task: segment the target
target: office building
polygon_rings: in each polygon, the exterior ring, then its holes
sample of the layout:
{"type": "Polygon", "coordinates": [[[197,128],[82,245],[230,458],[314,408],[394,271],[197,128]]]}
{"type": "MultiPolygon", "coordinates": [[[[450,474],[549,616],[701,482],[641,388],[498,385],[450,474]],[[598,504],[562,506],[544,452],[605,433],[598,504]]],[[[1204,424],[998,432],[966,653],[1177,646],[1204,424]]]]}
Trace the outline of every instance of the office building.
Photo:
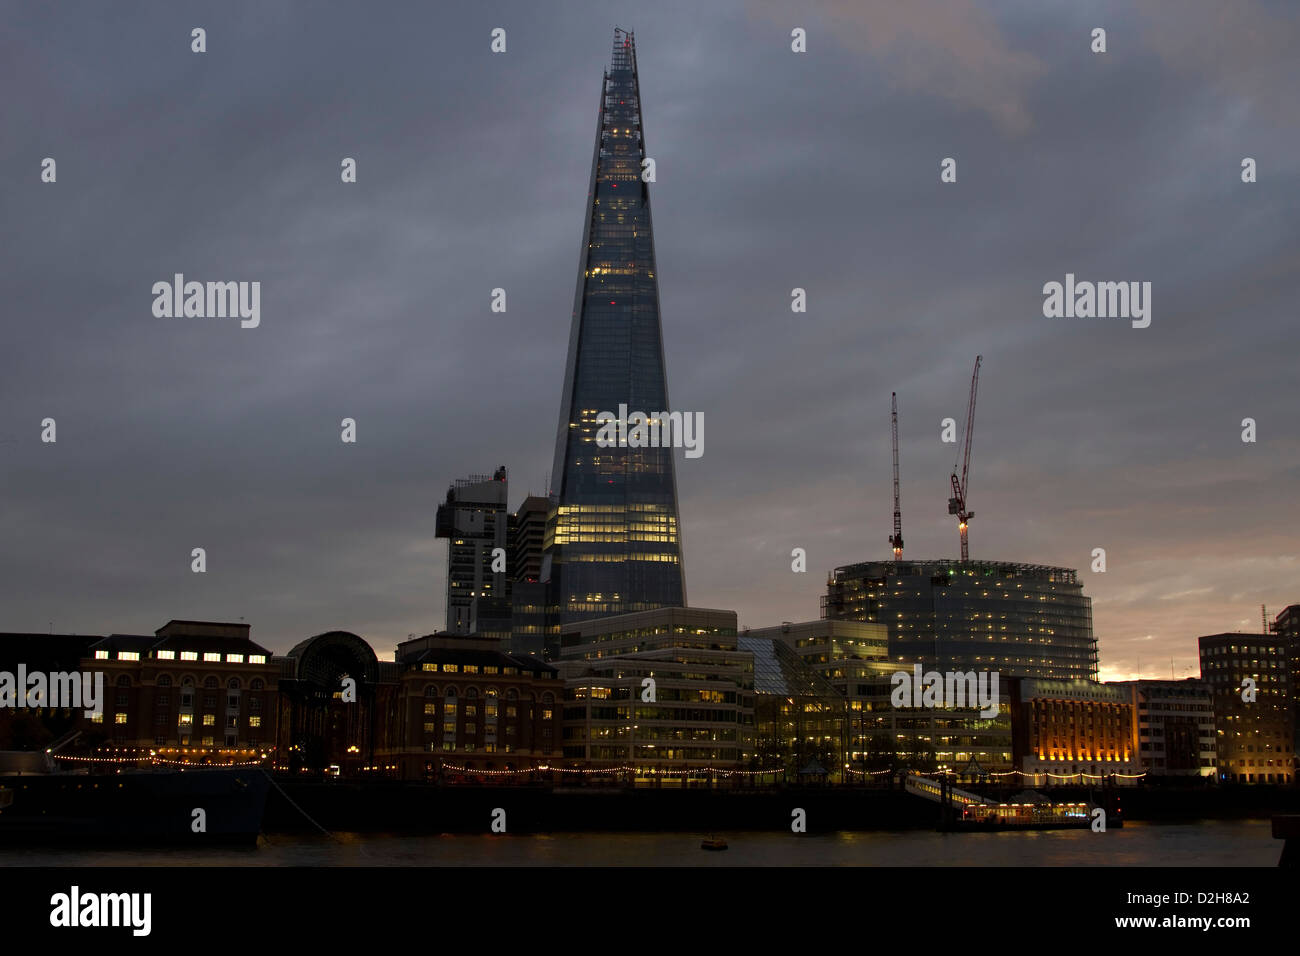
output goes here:
{"type": "Polygon", "coordinates": [[[546,533],[546,547],[551,560],[551,597],[562,625],[600,617],[686,604],[673,452],[669,447],[600,446],[597,442],[601,412],[651,415],[672,411],[668,399],[648,183],[642,177],[645,146],[634,37],[619,29],[615,34],[611,64],[603,79],[589,190],[586,198],[579,268],[555,452],[553,509],[546,533]]]}
{"type": "Polygon", "coordinates": [[[888,629],[889,655],[896,662],[920,663],[928,671],[996,671],[1004,677],[1096,681],[1098,664],[1097,642],[1092,631],[1091,603],[1072,569],[1004,562],[912,561],[866,562],[838,568],[831,575],[822,605],[822,618],[883,624],[888,629]]]}

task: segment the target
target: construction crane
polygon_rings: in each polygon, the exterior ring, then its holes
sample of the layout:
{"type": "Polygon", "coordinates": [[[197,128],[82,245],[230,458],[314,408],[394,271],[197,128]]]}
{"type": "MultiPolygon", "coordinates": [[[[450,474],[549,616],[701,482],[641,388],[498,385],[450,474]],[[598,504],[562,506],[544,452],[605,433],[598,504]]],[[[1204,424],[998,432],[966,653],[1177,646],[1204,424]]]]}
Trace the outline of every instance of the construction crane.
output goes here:
{"type": "Polygon", "coordinates": [[[968,536],[968,523],[973,514],[968,508],[968,478],[979,370],[983,356],[977,356],[971,381],[967,417],[964,433],[964,451],[960,459],[961,473],[959,480],[955,461],[951,480],[952,496],[949,501],[948,513],[957,516],[960,539],[960,560],[966,563],[969,559],[968,536]]]}
{"type": "Polygon", "coordinates": [[[896,563],[901,561],[903,549],[903,539],[901,529],[900,489],[899,470],[898,429],[897,402],[896,393],[891,393],[891,427],[893,462],[893,534],[889,539],[896,563]]]}

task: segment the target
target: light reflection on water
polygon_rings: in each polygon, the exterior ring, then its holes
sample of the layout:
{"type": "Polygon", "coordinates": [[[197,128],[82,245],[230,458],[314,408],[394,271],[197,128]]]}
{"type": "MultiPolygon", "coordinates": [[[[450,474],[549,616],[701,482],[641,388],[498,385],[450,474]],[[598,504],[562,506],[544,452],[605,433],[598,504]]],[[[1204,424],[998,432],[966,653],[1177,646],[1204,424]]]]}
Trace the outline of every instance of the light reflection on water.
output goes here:
{"type": "Polygon", "coordinates": [[[831,834],[723,833],[731,848],[721,853],[700,850],[701,833],[590,833],[538,835],[469,835],[407,836],[367,834],[305,835],[276,835],[260,838],[257,849],[80,851],[69,849],[0,849],[0,866],[46,865],[57,866],[189,866],[220,865],[255,866],[513,866],[554,865],[637,866],[1167,866],[1171,867],[1276,866],[1282,842],[1272,838],[1268,820],[1155,825],[1132,822],[1103,834],[1082,830],[944,834],[931,831],[883,832],[843,832],[831,834]]]}

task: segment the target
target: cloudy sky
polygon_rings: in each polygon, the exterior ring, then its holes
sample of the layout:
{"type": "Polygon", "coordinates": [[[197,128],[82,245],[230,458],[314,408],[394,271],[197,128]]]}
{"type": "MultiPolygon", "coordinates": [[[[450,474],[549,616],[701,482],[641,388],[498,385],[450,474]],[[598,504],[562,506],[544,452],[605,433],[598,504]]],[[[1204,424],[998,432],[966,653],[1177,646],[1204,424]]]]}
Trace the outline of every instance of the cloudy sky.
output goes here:
{"type": "Polygon", "coordinates": [[[434,538],[434,511],[453,478],[509,466],[512,504],[543,487],[552,457],[601,78],[615,25],[636,30],[648,150],[658,165],[652,192],[671,405],[706,415],[705,456],[678,463],[690,603],[735,610],[749,626],[815,618],[828,569],[890,554],[889,392],[899,392],[905,541],[910,558],[955,556],[959,538],[945,507],[956,447],[940,442],[940,419],[962,419],[974,357],[983,354],[970,490],[972,557],[1078,567],[1092,600],[1105,676],[1187,674],[1199,634],[1259,627],[1259,607],[1299,603],[1297,301],[1300,297],[1300,13],[1288,2],[1188,0],[1055,4],[952,0],[713,3],[256,3],[9,3],[0,16],[0,506],[0,630],[149,633],[170,618],[240,620],[276,652],[325,629],[355,630],[387,655],[396,641],[443,626],[446,544],[434,538]],[[241,330],[237,320],[155,318],[151,286],[179,272],[193,279],[261,282],[261,327],[241,330]],[[1095,281],[1151,281],[1151,327],[1115,319],[1044,319],[1042,286],[1069,273],[1095,281]],[[358,183],[340,183],[341,158],[357,158],[358,183]],[[340,442],[341,418],[357,419],[357,444],[340,442]],[[957,183],[939,182],[942,158],[957,159],[957,183]],[[807,289],[808,313],[790,312],[793,287],[807,289]],[[507,289],[508,312],[489,311],[492,288],[507,289]],[[792,28],[807,29],[807,53],[790,52],[792,28]],[[1107,53],[1090,52],[1092,28],[1107,29],[1107,53]],[[793,547],[807,549],[809,572],[791,572],[793,547]],[[207,549],[207,573],[190,572],[193,547],[207,549]],[[1258,183],[1241,182],[1242,158],[1258,161],[1258,183]],[[207,53],[190,51],[194,26],[207,29],[207,53]],[[507,30],[507,53],[489,51],[494,27],[507,30]],[[57,160],[57,182],[41,183],[42,158],[57,160]],[[1106,548],[1107,572],[1088,571],[1096,547],[1106,548]],[[1245,417],[1257,420],[1258,442],[1240,440],[1245,417]],[[45,417],[56,419],[57,443],[40,441],[45,417]]]}

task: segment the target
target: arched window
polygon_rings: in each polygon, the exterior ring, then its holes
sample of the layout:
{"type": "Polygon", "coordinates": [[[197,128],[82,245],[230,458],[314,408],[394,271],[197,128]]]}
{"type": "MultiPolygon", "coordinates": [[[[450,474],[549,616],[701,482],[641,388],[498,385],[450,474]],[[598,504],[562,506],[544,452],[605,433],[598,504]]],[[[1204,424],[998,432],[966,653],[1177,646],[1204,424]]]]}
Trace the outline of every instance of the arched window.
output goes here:
{"type": "Polygon", "coordinates": [[[427,685],[425,692],[425,696],[431,698],[439,696],[438,688],[434,685],[427,685]]]}
{"type": "Polygon", "coordinates": [[[127,687],[131,686],[131,679],[129,675],[123,674],[116,679],[116,685],[120,687],[127,687]]]}
{"type": "Polygon", "coordinates": [[[262,690],[264,687],[264,681],[260,678],[254,678],[251,682],[250,686],[252,690],[262,690]]]}
{"type": "Polygon", "coordinates": [[[514,701],[518,699],[518,691],[514,688],[510,688],[507,692],[507,700],[514,701]]]}
{"type": "Polygon", "coordinates": [[[471,686],[467,691],[465,696],[469,699],[477,699],[479,695],[477,688],[471,686]]]}
{"type": "Polygon", "coordinates": [[[219,684],[217,677],[213,676],[207,676],[204,681],[204,685],[205,689],[214,689],[218,688],[219,684]]]}
{"type": "Polygon", "coordinates": [[[554,695],[548,692],[544,695],[542,700],[543,704],[548,705],[552,705],[554,702],[554,695]]]}
{"type": "Polygon", "coordinates": [[[166,687],[172,686],[173,682],[172,677],[164,673],[157,678],[156,685],[166,687]]]}
{"type": "Polygon", "coordinates": [[[182,681],[182,686],[189,687],[195,687],[195,681],[192,676],[185,676],[182,681]]]}
{"type": "Polygon", "coordinates": [[[231,677],[227,683],[228,689],[237,690],[241,688],[241,683],[238,677],[231,677]]]}
{"type": "Polygon", "coordinates": [[[450,699],[453,699],[457,697],[457,692],[455,686],[448,686],[445,692],[445,696],[450,699]]]}

